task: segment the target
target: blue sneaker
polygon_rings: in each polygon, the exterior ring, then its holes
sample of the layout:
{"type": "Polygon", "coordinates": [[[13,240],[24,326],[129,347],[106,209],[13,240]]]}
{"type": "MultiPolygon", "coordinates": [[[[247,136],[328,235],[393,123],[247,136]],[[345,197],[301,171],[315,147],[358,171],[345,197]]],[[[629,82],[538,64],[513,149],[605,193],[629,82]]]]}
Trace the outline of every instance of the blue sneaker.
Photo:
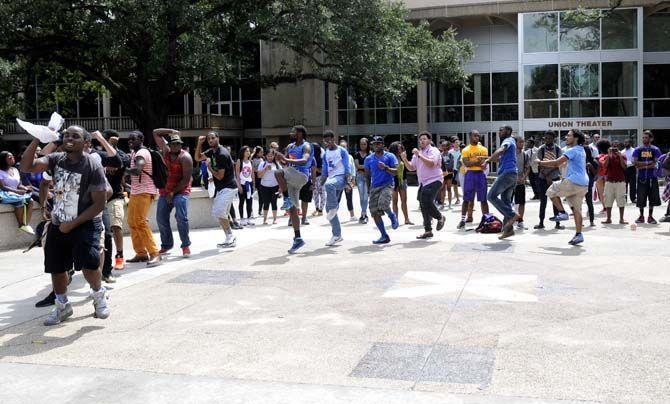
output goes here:
{"type": "Polygon", "coordinates": [[[290,197],[287,196],[284,200],[283,204],[280,209],[283,210],[287,210],[291,208],[292,206],[292,205],[290,197]]]}
{"type": "Polygon", "coordinates": [[[390,216],[392,229],[396,230],[399,226],[399,222],[398,221],[397,215],[394,214],[393,216],[390,216]]]}
{"type": "Polygon", "coordinates": [[[582,233],[577,233],[569,242],[569,244],[573,245],[577,245],[582,243],[584,242],[584,238],[582,233]]]}
{"type": "Polygon", "coordinates": [[[569,216],[566,212],[562,212],[555,216],[548,219],[551,221],[557,222],[569,220],[569,216]]]}
{"type": "Polygon", "coordinates": [[[295,254],[297,251],[298,250],[305,245],[305,243],[302,238],[294,238],[294,240],[292,246],[288,251],[289,254],[295,254]]]}
{"type": "Polygon", "coordinates": [[[385,237],[383,236],[377,240],[375,240],[374,239],[373,244],[379,245],[377,244],[387,244],[390,242],[390,238],[387,236],[385,237]]]}

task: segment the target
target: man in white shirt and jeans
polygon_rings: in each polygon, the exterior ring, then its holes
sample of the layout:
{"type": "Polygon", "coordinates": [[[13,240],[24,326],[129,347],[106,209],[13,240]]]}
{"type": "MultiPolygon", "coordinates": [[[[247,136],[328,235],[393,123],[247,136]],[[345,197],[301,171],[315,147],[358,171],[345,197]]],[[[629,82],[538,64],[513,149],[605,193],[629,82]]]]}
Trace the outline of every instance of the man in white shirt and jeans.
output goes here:
{"type": "Polygon", "coordinates": [[[336,144],[334,131],[325,131],[323,137],[326,148],[323,155],[322,168],[322,173],[320,180],[324,185],[326,193],[326,206],[327,218],[331,224],[332,232],[332,236],[325,246],[333,246],[343,240],[341,236],[341,226],[337,215],[339,207],[339,201],[342,191],[350,187],[352,168],[347,150],[336,144]]]}

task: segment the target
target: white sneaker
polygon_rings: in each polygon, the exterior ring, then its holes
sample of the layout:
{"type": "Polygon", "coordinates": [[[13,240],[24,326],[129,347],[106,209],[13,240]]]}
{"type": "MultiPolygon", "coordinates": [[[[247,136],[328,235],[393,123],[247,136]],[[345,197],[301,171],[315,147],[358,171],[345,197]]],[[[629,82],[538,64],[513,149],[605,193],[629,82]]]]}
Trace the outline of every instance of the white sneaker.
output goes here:
{"type": "Polygon", "coordinates": [[[517,228],[520,229],[526,229],[525,225],[523,221],[519,222],[517,222],[517,228]]]}
{"type": "Polygon", "coordinates": [[[342,237],[332,236],[330,240],[324,245],[329,246],[333,246],[342,241],[343,241],[343,239],[342,237]]]}
{"type": "Polygon", "coordinates": [[[350,217],[349,221],[352,222],[358,222],[358,219],[355,217],[350,217]]]}
{"type": "Polygon", "coordinates": [[[109,317],[110,311],[107,305],[106,292],[106,288],[102,287],[97,291],[91,290],[90,294],[93,299],[93,303],[95,311],[93,316],[100,319],[105,319],[109,317]]]}
{"type": "Polygon", "coordinates": [[[240,225],[243,226],[247,226],[248,222],[247,223],[247,219],[241,218],[240,221],[240,225]]]}
{"type": "Polygon", "coordinates": [[[247,226],[255,226],[255,222],[251,219],[247,219],[247,226]]]}
{"type": "Polygon", "coordinates": [[[47,326],[57,325],[68,318],[73,315],[73,310],[70,302],[65,303],[61,303],[56,299],[54,308],[49,315],[44,321],[44,325],[47,326]]]}
{"type": "Polygon", "coordinates": [[[232,237],[227,237],[223,243],[221,243],[217,244],[217,247],[220,248],[232,248],[236,246],[236,240],[235,236],[230,236],[232,237]]]}
{"type": "Polygon", "coordinates": [[[31,235],[35,235],[35,232],[33,228],[29,225],[26,225],[19,227],[19,230],[31,235]]]}
{"type": "Polygon", "coordinates": [[[328,221],[330,221],[337,215],[338,211],[337,209],[332,209],[328,211],[326,217],[328,221]]]}

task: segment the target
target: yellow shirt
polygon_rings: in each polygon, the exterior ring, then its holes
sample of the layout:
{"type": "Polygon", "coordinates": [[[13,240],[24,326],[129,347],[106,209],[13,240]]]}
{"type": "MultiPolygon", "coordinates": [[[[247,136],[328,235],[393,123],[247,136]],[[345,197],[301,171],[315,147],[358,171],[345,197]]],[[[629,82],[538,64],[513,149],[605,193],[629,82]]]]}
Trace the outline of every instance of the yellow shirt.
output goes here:
{"type": "MultiPolygon", "coordinates": [[[[466,158],[470,160],[470,162],[477,160],[478,157],[488,157],[488,149],[480,144],[475,146],[471,145],[466,146],[462,151],[462,159],[465,160],[466,158]]],[[[465,165],[462,166],[467,170],[472,171],[481,171],[483,167],[479,166],[464,167],[465,165]]]]}

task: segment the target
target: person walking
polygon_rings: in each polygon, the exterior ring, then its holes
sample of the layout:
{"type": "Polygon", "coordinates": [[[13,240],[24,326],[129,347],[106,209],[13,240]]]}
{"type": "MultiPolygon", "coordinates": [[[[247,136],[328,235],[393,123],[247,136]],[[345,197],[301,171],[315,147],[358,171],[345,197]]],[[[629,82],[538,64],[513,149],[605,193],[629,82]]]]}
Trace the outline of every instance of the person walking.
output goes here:
{"type": "Polygon", "coordinates": [[[195,157],[196,161],[206,161],[208,171],[212,173],[213,185],[215,188],[215,194],[212,206],[212,215],[218,222],[226,236],[225,241],[216,245],[219,248],[234,248],[236,245],[236,239],[232,232],[231,223],[231,212],[234,199],[238,192],[238,188],[235,176],[233,160],[228,149],[220,145],[218,134],[215,132],[210,132],[205,136],[199,136],[195,152],[195,157]],[[206,151],[202,153],[202,147],[206,140],[210,148],[206,151]]]}
{"type": "Polygon", "coordinates": [[[265,154],[264,150],[262,146],[256,146],[251,157],[252,166],[254,174],[255,182],[255,188],[258,192],[258,216],[260,217],[262,214],[263,200],[263,196],[260,192],[260,184],[261,180],[258,174],[259,165],[265,160],[265,154]]]}
{"type": "Polygon", "coordinates": [[[640,224],[645,222],[644,211],[648,201],[649,213],[647,220],[647,224],[658,224],[653,215],[654,207],[661,205],[658,179],[656,173],[656,165],[657,161],[662,155],[660,149],[652,144],[653,139],[653,135],[651,131],[645,130],[642,137],[643,144],[635,149],[633,156],[634,163],[637,169],[637,193],[636,204],[641,214],[635,222],[640,224]]]}
{"type": "Polygon", "coordinates": [[[313,165],[315,173],[315,179],[313,183],[312,200],[314,204],[314,211],[312,214],[313,217],[317,217],[323,215],[323,211],[326,197],[324,187],[323,189],[321,178],[323,170],[322,167],[323,155],[324,151],[320,144],[313,141],[312,146],[315,165],[313,165]]]}
{"type": "Polygon", "coordinates": [[[270,207],[272,208],[273,220],[272,225],[277,224],[277,203],[279,187],[275,175],[277,170],[281,169],[275,158],[275,149],[269,149],[266,155],[266,159],[259,164],[258,170],[258,174],[260,181],[259,195],[262,195],[263,207],[262,205],[263,217],[263,225],[267,225],[268,214],[270,207]]]}
{"type": "Polygon", "coordinates": [[[293,128],[290,134],[293,141],[287,148],[287,155],[277,152],[276,159],[286,167],[276,172],[276,176],[281,192],[288,192],[284,202],[289,205],[290,218],[294,233],[293,243],[287,253],[294,254],[305,245],[300,232],[300,219],[298,215],[298,204],[300,200],[300,194],[301,190],[308,182],[311,174],[312,152],[310,144],[306,142],[307,132],[306,127],[299,125],[293,128]]]}
{"type": "Polygon", "coordinates": [[[323,171],[321,180],[324,185],[326,193],[326,208],[327,218],[331,225],[332,235],[331,239],[326,244],[326,246],[334,246],[342,241],[341,227],[338,216],[339,202],[340,195],[346,188],[350,187],[352,168],[350,164],[349,154],[346,149],[336,144],[335,133],[329,130],[324,132],[323,138],[326,149],[323,155],[322,162],[323,171]]]}
{"type": "Polygon", "coordinates": [[[526,179],[530,170],[529,156],[524,149],[524,140],[521,136],[516,139],[517,180],[513,195],[513,202],[516,206],[518,218],[516,224],[518,229],[522,230],[525,229],[523,218],[524,218],[526,198],[526,179]]]}
{"type": "Polygon", "coordinates": [[[80,126],[70,126],[63,133],[63,152],[52,153],[47,156],[35,159],[35,152],[40,140],[34,139],[29,145],[20,166],[20,171],[34,173],[50,170],[53,174],[55,198],[44,246],[45,261],[45,272],[50,274],[55,295],[55,307],[43,322],[47,326],[57,325],[73,315],[73,309],[67,297],[67,289],[69,281],[68,272],[73,265],[75,270],[81,270],[91,289],[94,309],[94,318],[105,319],[109,317],[110,311],[107,305],[106,290],[102,283],[100,267],[101,253],[100,239],[102,231],[101,214],[107,200],[107,184],[103,167],[91,155],[84,152],[85,143],[91,139],[90,133],[80,126]]]}
{"type": "Polygon", "coordinates": [[[549,219],[553,221],[564,221],[570,219],[564,208],[561,199],[566,198],[572,210],[574,217],[576,232],[574,236],[568,243],[572,245],[577,245],[583,243],[584,239],[582,232],[583,225],[582,206],[583,199],[587,192],[589,180],[586,170],[586,156],[583,145],[584,143],[584,135],[578,129],[571,129],[566,136],[566,149],[564,153],[560,158],[551,160],[538,160],[539,167],[558,167],[567,163],[566,172],[566,176],[562,181],[553,183],[551,187],[547,191],[547,195],[560,213],[549,219]]]}
{"type": "Polygon", "coordinates": [[[452,209],[452,184],[454,176],[455,161],[453,153],[450,153],[451,144],[446,139],[440,142],[441,162],[441,167],[443,174],[443,185],[440,191],[439,200],[442,209],[452,209]],[[445,206],[445,198],[448,202],[448,206],[445,206]]]}
{"type": "Polygon", "coordinates": [[[442,159],[440,151],[436,147],[432,146],[432,134],[426,131],[422,131],[418,137],[420,150],[415,148],[412,152],[413,156],[411,161],[408,161],[405,151],[401,155],[405,167],[411,171],[416,171],[420,186],[420,207],[423,217],[424,233],[416,237],[419,239],[427,239],[433,237],[432,228],[432,219],[437,219],[436,230],[439,231],[445,226],[446,219],[439,211],[436,205],[435,200],[443,185],[443,175],[441,165],[442,159]]]}
{"type": "Polygon", "coordinates": [[[397,172],[398,161],[394,155],[384,150],[384,139],[380,136],[375,136],[372,140],[372,144],[374,153],[369,155],[366,159],[364,165],[369,183],[369,210],[377,227],[381,234],[381,237],[373,242],[373,244],[386,244],[390,242],[390,238],[385,229],[382,217],[385,214],[389,216],[393,230],[399,226],[396,214],[390,208],[390,204],[392,196],[394,176],[397,172]]]}
{"type": "MultiPolygon", "coordinates": [[[[358,220],[355,214],[353,200],[353,191],[354,179],[352,176],[348,187],[345,187],[344,193],[346,198],[347,208],[349,212],[349,222],[357,222],[358,220]]],[[[346,140],[341,140],[339,145],[343,148],[348,151],[348,144],[346,140]]],[[[350,154],[348,154],[349,162],[351,166],[355,165],[354,157],[350,154]]]]}
{"type": "Polygon", "coordinates": [[[370,150],[368,138],[364,137],[359,140],[359,148],[354,156],[354,160],[356,171],[355,179],[358,192],[361,210],[361,215],[359,219],[359,224],[368,224],[368,218],[367,214],[369,193],[367,180],[365,173],[364,163],[366,158],[370,155],[370,150]]]}
{"type": "Polygon", "coordinates": [[[398,162],[396,174],[394,176],[394,185],[392,199],[392,210],[397,217],[399,217],[398,202],[400,202],[400,206],[405,220],[404,225],[415,225],[409,218],[407,199],[407,191],[408,187],[407,176],[407,171],[400,155],[405,151],[404,147],[400,141],[395,141],[389,145],[389,152],[395,156],[398,162]]]}
{"type": "Polygon", "coordinates": [[[499,165],[496,179],[489,190],[487,197],[488,201],[503,215],[503,232],[498,238],[504,239],[514,235],[513,223],[519,218],[512,206],[512,196],[517,180],[516,149],[516,142],[512,135],[512,128],[509,126],[500,127],[498,135],[501,145],[490,157],[485,160],[484,166],[491,162],[499,161],[499,165]]]}
{"type": "Polygon", "coordinates": [[[604,204],[607,216],[605,221],[601,224],[612,224],[612,210],[615,200],[619,210],[619,224],[625,225],[629,223],[624,220],[624,214],[627,197],[626,188],[626,171],[627,163],[625,155],[620,150],[618,145],[613,145],[608,151],[607,157],[604,161],[606,180],[604,188],[604,204]]]}
{"type": "Polygon", "coordinates": [[[534,162],[538,159],[539,146],[538,148],[536,144],[535,138],[532,137],[527,140],[527,151],[530,163],[530,170],[528,174],[529,181],[533,192],[533,197],[529,198],[532,200],[539,200],[540,198],[538,189],[539,173],[538,165],[534,162]]]}
{"type": "Polygon", "coordinates": [[[149,225],[148,215],[151,204],[158,192],[152,178],[153,168],[151,153],[143,146],[144,136],[141,131],[132,131],[128,137],[128,142],[132,152],[129,172],[131,180],[131,190],[128,208],[128,224],[132,242],[136,255],[132,258],[127,260],[128,263],[147,262],[147,267],[152,267],[161,264],[161,258],[149,225]]]}
{"type": "Polygon", "coordinates": [[[595,183],[595,178],[597,174],[599,165],[597,159],[593,156],[591,147],[588,144],[589,140],[589,136],[585,134],[585,144],[583,145],[586,157],[586,169],[589,180],[587,194],[585,199],[586,201],[588,214],[590,223],[590,227],[595,227],[595,214],[593,200],[593,191],[595,183]]]}
{"type": "Polygon", "coordinates": [[[240,217],[240,224],[243,226],[253,226],[254,224],[251,218],[253,214],[253,209],[252,205],[253,199],[253,194],[255,187],[255,175],[253,171],[253,165],[250,159],[251,155],[251,152],[248,146],[244,146],[240,149],[239,158],[236,162],[235,169],[235,173],[237,182],[239,199],[238,210],[240,217]],[[246,203],[246,207],[247,219],[244,218],[244,207],[246,203]]]}
{"type": "MultiPolygon", "coordinates": [[[[556,167],[538,167],[538,178],[537,185],[540,202],[539,211],[539,223],[533,228],[537,230],[545,229],[544,221],[548,199],[546,193],[553,183],[560,180],[560,170],[556,167]]],[[[544,144],[539,147],[537,155],[537,160],[555,160],[560,158],[562,154],[561,148],[555,144],[556,132],[549,130],[544,133],[544,144]]],[[[560,222],[555,223],[556,229],[564,229],[560,222]]],[[[556,207],[552,205],[554,216],[558,214],[556,207]]]]}
{"type": "Polygon", "coordinates": [[[632,203],[636,203],[637,191],[637,177],[636,168],[634,162],[633,153],[635,149],[632,145],[631,139],[626,139],[624,142],[624,149],[621,154],[625,156],[627,165],[626,168],[626,182],[627,192],[632,203]]]}
{"type": "Polygon", "coordinates": [[[461,157],[463,166],[466,170],[463,181],[463,203],[461,207],[461,219],[457,227],[460,230],[465,230],[467,219],[467,215],[472,212],[476,195],[481,207],[483,220],[485,215],[489,214],[489,206],[487,200],[487,179],[484,170],[484,163],[488,157],[488,149],[480,143],[480,133],[474,129],[470,131],[469,137],[470,143],[462,151],[461,157]]]}
{"type": "Polygon", "coordinates": [[[155,143],[163,155],[168,171],[166,186],[159,190],[159,198],[157,204],[156,216],[161,238],[161,245],[160,254],[166,254],[173,248],[174,243],[170,221],[170,216],[173,209],[175,210],[175,217],[181,242],[180,247],[184,258],[190,257],[190,247],[191,243],[189,233],[188,207],[191,190],[191,174],[193,167],[193,161],[189,153],[183,150],[183,142],[177,130],[160,128],[153,131],[155,143]],[[162,137],[169,135],[167,142],[162,137]]]}

